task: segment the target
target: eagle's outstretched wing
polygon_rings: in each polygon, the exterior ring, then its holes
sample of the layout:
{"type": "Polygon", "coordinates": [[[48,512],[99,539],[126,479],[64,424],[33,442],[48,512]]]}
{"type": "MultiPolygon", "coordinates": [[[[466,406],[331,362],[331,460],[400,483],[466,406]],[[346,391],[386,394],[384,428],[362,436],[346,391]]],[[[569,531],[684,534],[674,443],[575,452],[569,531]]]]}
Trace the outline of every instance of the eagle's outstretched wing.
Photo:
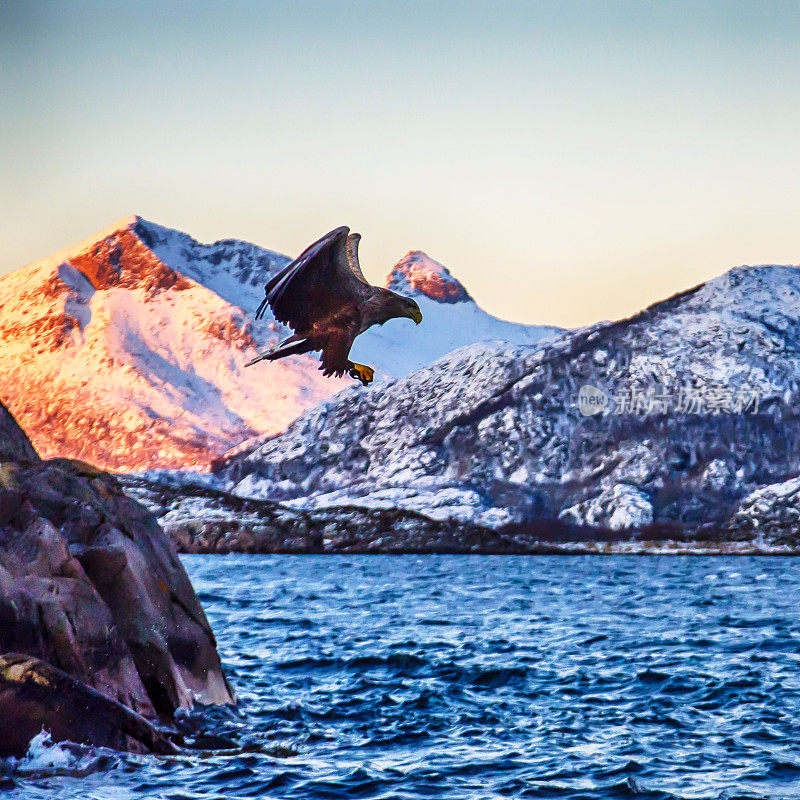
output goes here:
{"type": "Polygon", "coordinates": [[[332,231],[307,248],[299,257],[269,281],[265,288],[265,298],[256,312],[256,318],[262,317],[268,305],[271,309],[277,321],[289,325],[295,332],[309,332],[315,324],[329,319],[350,307],[354,308],[371,294],[371,288],[361,273],[357,258],[358,234],[349,235],[349,228],[344,226],[332,231]]]}

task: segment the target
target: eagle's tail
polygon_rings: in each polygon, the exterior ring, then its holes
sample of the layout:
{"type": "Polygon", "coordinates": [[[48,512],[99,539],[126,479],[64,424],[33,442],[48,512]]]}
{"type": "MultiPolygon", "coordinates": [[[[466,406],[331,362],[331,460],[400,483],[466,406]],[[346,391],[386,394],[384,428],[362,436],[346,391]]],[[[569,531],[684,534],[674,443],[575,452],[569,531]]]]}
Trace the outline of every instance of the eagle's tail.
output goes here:
{"type": "Polygon", "coordinates": [[[268,360],[273,361],[291,355],[307,353],[315,349],[313,344],[306,338],[293,335],[269,350],[261,354],[246,364],[246,368],[264,360],[268,360]]]}

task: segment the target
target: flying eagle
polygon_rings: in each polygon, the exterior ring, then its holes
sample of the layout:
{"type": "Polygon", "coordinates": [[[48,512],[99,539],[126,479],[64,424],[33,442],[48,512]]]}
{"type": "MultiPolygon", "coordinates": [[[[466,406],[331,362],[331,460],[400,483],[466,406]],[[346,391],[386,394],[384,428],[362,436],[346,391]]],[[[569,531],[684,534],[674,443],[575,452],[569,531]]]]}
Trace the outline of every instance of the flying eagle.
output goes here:
{"type": "Polygon", "coordinates": [[[344,226],[331,231],[306,249],[299,257],[269,281],[265,288],[266,297],[257,309],[256,318],[261,318],[269,305],[276,320],[291,327],[294,334],[249,362],[247,367],[262,360],[275,360],[291,355],[321,350],[321,369],[326,376],[347,374],[367,385],[374,379],[374,368],[351,362],[349,353],[355,338],[375,324],[382,324],[392,318],[407,317],[419,324],[422,319],[420,308],[414,300],[384,288],[370,285],[363,276],[358,260],[358,245],[361,234],[349,234],[349,228],[344,226]]]}

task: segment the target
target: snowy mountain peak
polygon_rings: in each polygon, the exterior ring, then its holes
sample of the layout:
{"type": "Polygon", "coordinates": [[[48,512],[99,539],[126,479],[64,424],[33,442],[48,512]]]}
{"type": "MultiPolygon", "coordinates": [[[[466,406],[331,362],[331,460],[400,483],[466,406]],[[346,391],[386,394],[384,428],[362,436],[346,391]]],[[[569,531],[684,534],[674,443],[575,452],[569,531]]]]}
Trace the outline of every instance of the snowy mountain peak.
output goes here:
{"type": "Polygon", "coordinates": [[[263,297],[263,286],[275,273],[291,261],[288,257],[242,240],[226,239],[207,244],[201,243],[185,233],[134,216],[133,230],[137,236],[162,262],[215,292],[226,301],[245,309],[257,307],[263,297]]]}
{"type": "Polygon", "coordinates": [[[323,378],[313,357],[296,358],[260,371],[244,369],[247,362],[286,332],[274,322],[255,323],[251,315],[263,295],[263,283],[289,259],[251,244],[230,239],[205,246],[187,235],[131,215],[64,251],[0,277],[0,396],[29,429],[40,453],[81,458],[104,467],[123,471],[154,466],[203,468],[216,456],[246,438],[267,431],[279,431],[298,414],[349,383],[323,378]]]}
{"type": "Polygon", "coordinates": [[[124,289],[143,289],[148,295],[166,289],[181,290],[191,288],[193,283],[179,272],[165,263],[142,241],[137,229],[140,224],[139,218],[129,218],[131,222],[98,239],[88,248],[65,261],[89,280],[95,290],[124,289]]]}
{"type": "MultiPolygon", "coordinates": [[[[302,412],[352,383],[323,377],[316,356],[299,356],[246,369],[245,363],[290,332],[268,315],[258,322],[252,316],[264,296],[264,284],[291,261],[288,257],[244,241],[229,238],[205,245],[184,233],[132,214],[83,241],[0,278],[0,397],[29,432],[41,455],[77,457],[120,472],[154,467],[203,468],[227,450],[252,436],[277,433],[302,412]]],[[[359,337],[352,356],[376,367],[381,378],[398,378],[459,346],[479,340],[502,339],[533,344],[551,331],[497,320],[470,302],[465,289],[440,265],[420,253],[411,252],[395,271],[417,297],[425,318],[424,335],[410,336],[410,320],[394,320],[359,337]]]]}
{"type": "Polygon", "coordinates": [[[464,286],[452,276],[448,269],[421,251],[415,250],[408,253],[397,263],[387,277],[386,287],[401,294],[426,297],[437,302],[454,304],[473,300],[464,286]]]}

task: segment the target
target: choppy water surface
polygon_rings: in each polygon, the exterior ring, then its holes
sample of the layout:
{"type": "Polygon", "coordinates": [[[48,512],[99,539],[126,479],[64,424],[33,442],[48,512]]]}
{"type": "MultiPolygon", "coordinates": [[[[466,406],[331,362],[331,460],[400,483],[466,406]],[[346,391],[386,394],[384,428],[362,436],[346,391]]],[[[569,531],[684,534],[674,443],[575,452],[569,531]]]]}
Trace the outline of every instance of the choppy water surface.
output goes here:
{"type": "Polygon", "coordinates": [[[226,668],[242,700],[240,712],[192,722],[235,738],[245,752],[167,758],[123,757],[107,753],[65,753],[59,748],[41,748],[4,780],[8,797],[304,798],[671,798],[800,797],[800,561],[762,558],[508,557],[310,557],[194,556],[185,562],[214,628],[226,668]]]}

